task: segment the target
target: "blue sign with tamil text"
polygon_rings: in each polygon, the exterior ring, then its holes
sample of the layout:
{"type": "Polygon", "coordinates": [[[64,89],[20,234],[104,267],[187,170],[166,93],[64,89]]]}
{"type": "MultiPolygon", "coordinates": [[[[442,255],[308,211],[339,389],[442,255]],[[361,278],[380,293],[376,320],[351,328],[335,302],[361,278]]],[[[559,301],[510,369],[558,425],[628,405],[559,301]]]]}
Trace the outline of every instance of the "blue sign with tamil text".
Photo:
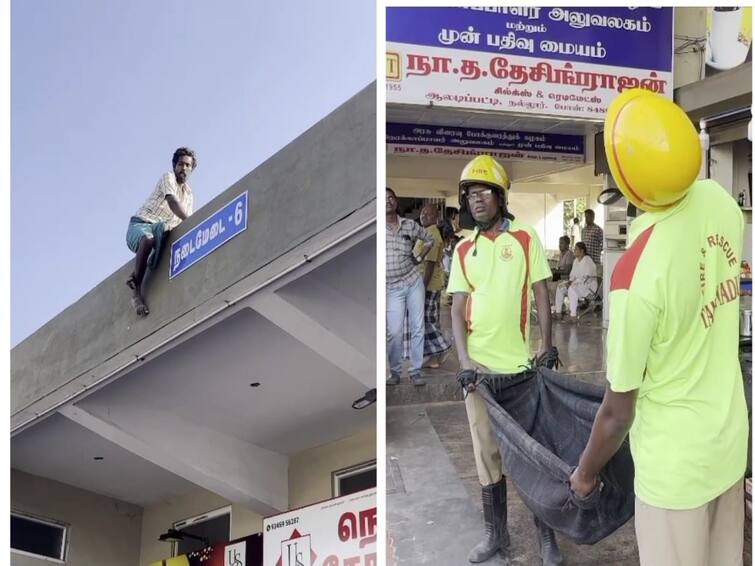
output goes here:
{"type": "Polygon", "coordinates": [[[499,7],[438,8],[389,7],[386,13],[386,101],[392,104],[433,105],[468,109],[502,111],[603,121],[612,100],[626,89],[643,88],[671,99],[673,95],[673,8],[631,7],[499,7]]]}
{"type": "Polygon", "coordinates": [[[177,240],[171,245],[169,278],[173,278],[214,251],[225,243],[245,230],[248,223],[248,192],[246,191],[177,240]]]}
{"type": "MultiPolygon", "coordinates": [[[[394,123],[388,122],[386,126],[386,144],[413,146],[440,146],[460,148],[473,148],[489,152],[504,151],[527,153],[544,153],[574,156],[582,160],[584,153],[584,136],[579,135],[510,131],[454,126],[425,125],[394,123]]],[[[442,150],[436,153],[443,154],[442,150]]]]}
{"type": "Polygon", "coordinates": [[[444,8],[388,7],[386,13],[386,38],[388,42],[477,51],[568,61],[574,61],[626,68],[647,69],[668,72],[672,71],[673,55],[673,8],[571,7],[490,7],[444,8]]]}

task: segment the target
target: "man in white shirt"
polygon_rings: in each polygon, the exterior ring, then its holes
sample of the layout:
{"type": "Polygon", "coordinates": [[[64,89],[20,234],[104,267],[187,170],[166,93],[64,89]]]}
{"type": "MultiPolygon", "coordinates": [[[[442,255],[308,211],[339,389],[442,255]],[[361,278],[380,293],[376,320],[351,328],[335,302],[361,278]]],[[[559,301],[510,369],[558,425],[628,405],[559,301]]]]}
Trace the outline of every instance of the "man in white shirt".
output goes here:
{"type": "Polygon", "coordinates": [[[586,246],[583,242],[579,242],[575,245],[574,254],[575,258],[569,276],[569,281],[561,283],[556,289],[555,308],[554,317],[559,317],[562,309],[565,297],[569,297],[570,321],[576,321],[578,300],[586,297],[597,290],[597,270],[594,262],[587,253],[586,246]]]}
{"type": "Polygon", "coordinates": [[[197,165],[196,154],[190,149],[183,146],[174,152],[172,160],[173,170],[162,175],[153,192],[130,220],[126,236],[127,244],[130,250],[136,253],[134,270],[125,283],[133,292],[132,303],[137,315],[141,317],[149,315],[149,310],[142,295],[142,285],[147,267],[155,269],[159,260],[161,252],[169,231],[177,226],[193,212],[193,194],[187,180],[197,165]]]}

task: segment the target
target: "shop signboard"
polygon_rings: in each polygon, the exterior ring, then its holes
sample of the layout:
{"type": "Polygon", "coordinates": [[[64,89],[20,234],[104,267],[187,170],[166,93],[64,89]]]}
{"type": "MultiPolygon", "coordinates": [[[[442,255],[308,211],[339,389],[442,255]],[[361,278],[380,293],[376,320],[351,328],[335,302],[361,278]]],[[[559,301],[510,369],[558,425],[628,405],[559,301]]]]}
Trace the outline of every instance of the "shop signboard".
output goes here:
{"type": "Polygon", "coordinates": [[[152,562],[149,566],[262,566],[263,534],[255,534],[240,539],[207,547],[201,550],[159,561],[152,562]]]}
{"type": "Polygon", "coordinates": [[[503,160],[532,160],[558,162],[584,162],[584,136],[560,134],[500,130],[454,126],[425,125],[397,123],[386,123],[386,136],[387,150],[389,154],[404,155],[436,156],[469,158],[483,153],[503,160]]]}
{"type": "Polygon", "coordinates": [[[208,218],[172,243],[170,253],[170,263],[169,278],[173,278],[214,251],[234,237],[246,230],[248,221],[248,192],[245,191],[208,218]]]}
{"type": "Polygon", "coordinates": [[[376,492],[374,488],[267,518],[263,522],[264,547],[263,558],[265,566],[377,566],[376,531],[377,512],[376,501],[376,492]]]}
{"type": "Polygon", "coordinates": [[[603,120],[610,101],[627,88],[642,87],[673,99],[673,8],[571,7],[567,8],[509,7],[424,8],[410,7],[387,8],[386,23],[387,50],[386,57],[386,102],[502,111],[529,114],[603,120]]]}

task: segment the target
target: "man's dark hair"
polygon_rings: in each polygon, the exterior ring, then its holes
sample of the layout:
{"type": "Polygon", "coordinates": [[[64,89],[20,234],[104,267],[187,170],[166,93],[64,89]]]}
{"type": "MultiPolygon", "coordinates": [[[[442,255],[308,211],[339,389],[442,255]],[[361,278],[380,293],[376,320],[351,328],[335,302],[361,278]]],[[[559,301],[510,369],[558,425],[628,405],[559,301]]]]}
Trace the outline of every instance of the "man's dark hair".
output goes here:
{"type": "Polygon", "coordinates": [[[586,209],[584,212],[585,215],[590,214],[594,216],[595,214],[594,210],[590,209],[586,209]]]}
{"type": "Polygon", "coordinates": [[[575,216],[573,219],[574,224],[575,223],[579,223],[579,218],[575,216]]]}
{"type": "Polygon", "coordinates": [[[459,214],[459,210],[457,208],[453,207],[446,207],[445,212],[445,217],[448,218],[454,218],[452,217],[459,214]]]}
{"type": "Polygon", "coordinates": [[[189,148],[185,147],[180,147],[173,153],[172,164],[174,169],[179,160],[184,156],[188,156],[192,158],[193,162],[192,170],[196,169],[198,163],[196,155],[194,151],[189,148]]]}
{"type": "Polygon", "coordinates": [[[389,187],[386,187],[386,191],[391,193],[393,197],[397,199],[398,198],[394,190],[389,187]]]}
{"type": "Polygon", "coordinates": [[[571,242],[571,240],[569,236],[565,235],[559,238],[559,242],[564,241],[567,243],[568,246],[571,242]]]}
{"type": "Polygon", "coordinates": [[[587,255],[587,250],[586,246],[584,242],[578,242],[575,244],[575,248],[578,248],[582,250],[585,255],[587,255]]]}

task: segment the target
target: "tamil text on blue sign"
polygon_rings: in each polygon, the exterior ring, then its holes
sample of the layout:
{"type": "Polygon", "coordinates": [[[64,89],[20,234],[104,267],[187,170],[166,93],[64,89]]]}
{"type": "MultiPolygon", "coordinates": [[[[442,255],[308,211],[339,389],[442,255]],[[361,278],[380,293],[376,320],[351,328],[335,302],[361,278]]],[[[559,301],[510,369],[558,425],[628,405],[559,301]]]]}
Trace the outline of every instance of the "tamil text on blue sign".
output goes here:
{"type": "Polygon", "coordinates": [[[246,191],[177,240],[171,244],[170,263],[170,278],[175,277],[214,251],[229,240],[246,230],[248,222],[248,194],[246,191]]]}
{"type": "Polygon", "coordinates": [[[562,116],[602,119],[611,100],[623,90],[637,87],[644,88],[671,98],[673,94],[673,8],[625,8],[601,7],[547,8],[532,7],[456,8],[389,7],[386,18],[386,59],[387,99],[388,103],[425,104],[562,116]]]}
{"type": "Polygon", "coordinates": [[[580,135],[573,135],[500,130],[454,126],[422,125],[416,124],[386,123],[386,140],[388,153],[403,155],[437,155],[468,158],[475,155],[486,154],[500,159],[580,162],[584,162],[584,137],[580,135]]]}

